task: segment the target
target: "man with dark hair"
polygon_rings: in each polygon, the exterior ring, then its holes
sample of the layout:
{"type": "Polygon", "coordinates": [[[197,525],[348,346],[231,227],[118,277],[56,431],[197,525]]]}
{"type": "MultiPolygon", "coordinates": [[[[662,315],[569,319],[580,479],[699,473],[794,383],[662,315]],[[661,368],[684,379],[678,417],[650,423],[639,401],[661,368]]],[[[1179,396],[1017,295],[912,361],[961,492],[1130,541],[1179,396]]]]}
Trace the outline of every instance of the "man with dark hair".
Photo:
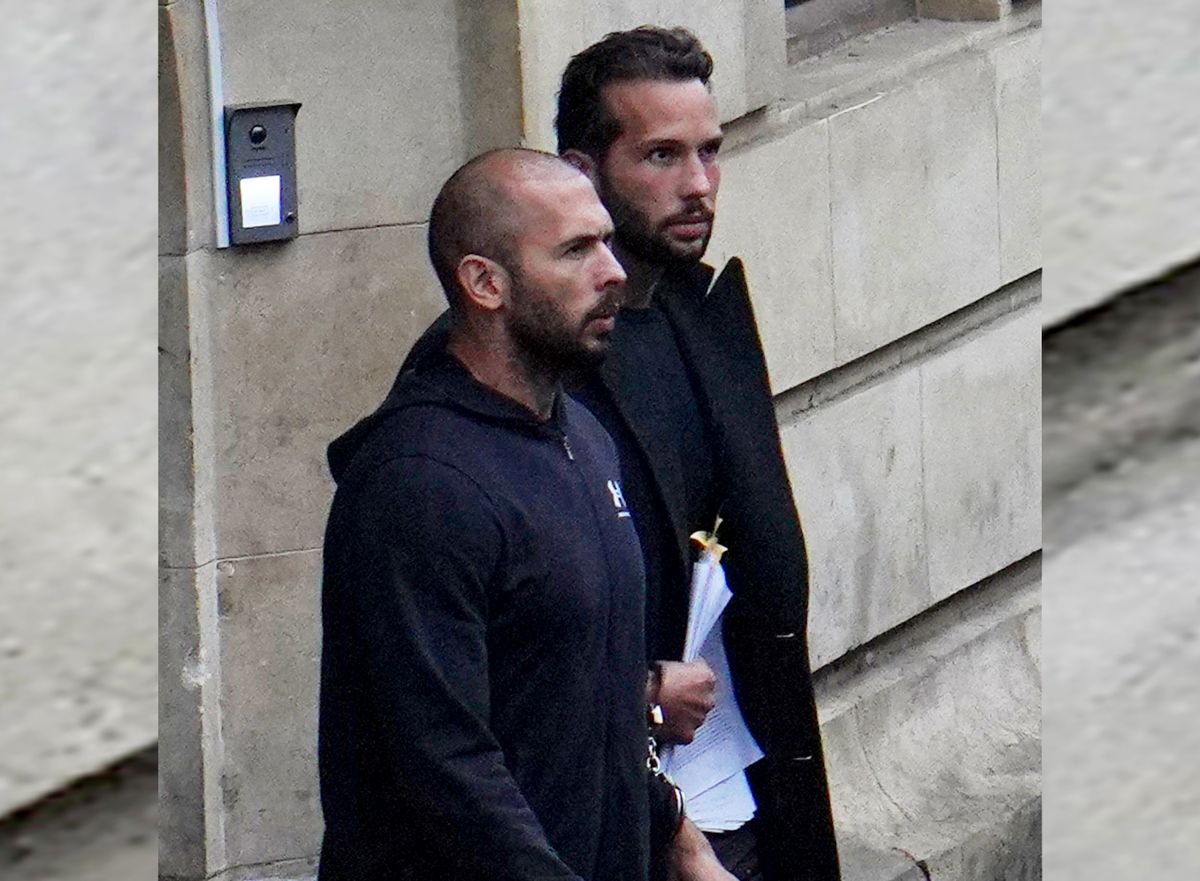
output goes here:
{"type": "Polygon", "coordinates": [[[622,124],[618,113],[602,97],[603,87],[615,82],[696,80],[707,87],[713,70],[713,60],[693,34],[683,28],[667,29],[642,26],[634,30],[612,34],[575,56],[564,72],[561,83],[555,124],[560,155],[570,148],[591,156],[602,156],[621,132],[622,124]]]}
{"type": "Polygon", "coordinates": [[[474,159],[451,177],[434,203],[429,230],[430,257],[452,307],[445,344],[402,378],[380,408],[331,445],[328,460],[338,485],[328,523],[324,554],[319,763],[325,826],[320,881],[647,881],[653,830],[664,830],[672,869],[682,881],[730,881],[702,834],[682,817],[672,789],[649,773],[644,697],[643,568],[612,442],[592,415],[560,391],[564,371],[598,364],[610,342],[624,274],[609,248],[612,224],[586,177],[557,157],[528,150],[501,150],[474,159]]]}
{"type": "Polygon", "coordinates": [[[766,366],[740,262],[734,258],[714,282],[714,270],[700,262],[711,234],[720,175],[721,128],[709,86],[713,59],[687,30],[645,27],[610,35],[572,58],[562,77],[557,119],[559,153],[589,175],[616,225],[614,250],[628,275],[622,311],[605,364],[582,383],[577,394],[613,436],[647,567],[647,643],[654,669],[649,700],[662,706],[661,740],[689,743],[710,691],[698,668],[679,663],[688,614],[689,536],[723,518],[720,536],[732,599],[723,617],[724,646],[741,715],[765,756],[722,786],[723,811],[708,827],[719,857],[738,877],[785,881],[830,881],[840,874],[807,648],[808,571],[805,546],[780,448],[766,366]]]}

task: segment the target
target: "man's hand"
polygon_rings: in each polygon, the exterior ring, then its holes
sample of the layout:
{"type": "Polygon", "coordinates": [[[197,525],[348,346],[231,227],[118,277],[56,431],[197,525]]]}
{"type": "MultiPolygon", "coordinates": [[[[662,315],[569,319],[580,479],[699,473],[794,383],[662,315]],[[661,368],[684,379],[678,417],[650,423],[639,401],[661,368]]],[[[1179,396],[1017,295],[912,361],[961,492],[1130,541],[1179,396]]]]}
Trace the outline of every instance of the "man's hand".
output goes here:
{"type": "Polygon", "coordinates": [[[715,675],[705,660],[699,659],[691,662],[659,662],[661,672],[658,690],[654,703],[661,705],[664,718],[663,726],[654,733],[662,744],[691,743],[697,730],[715,704],[715,675]]]}
{"type": "Polygon", "coordinates": [[[736,877],[723,868],[706,837],[691,821],[685,818],[681,827],[672,844],[670,863],[670,881],[736,881],[736,877]]]}

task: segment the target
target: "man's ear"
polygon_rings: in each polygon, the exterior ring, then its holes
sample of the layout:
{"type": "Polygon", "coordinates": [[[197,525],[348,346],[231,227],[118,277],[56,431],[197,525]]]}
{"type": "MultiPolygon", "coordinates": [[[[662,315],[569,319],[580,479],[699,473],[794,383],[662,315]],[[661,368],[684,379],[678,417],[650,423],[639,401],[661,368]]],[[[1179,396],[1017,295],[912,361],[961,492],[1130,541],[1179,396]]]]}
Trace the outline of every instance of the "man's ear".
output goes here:
{"type": "Polygon", "coordinates": [[[510,281],[507,271],[499,264],[488,258],[472,254],[462,257],[456,269],[456,276],[465,299],[472,306],[487,311],[494,311],[502,306],[507,298],[510,281]]]}
{"type": "Polygon", "coordinates": [[[596,183],[596,170],[597,164],[591,156],[577,149],[572,148],[565,151],[560,155],[562,159],[580,171],[588,177],[595,186],[596,183]]]}

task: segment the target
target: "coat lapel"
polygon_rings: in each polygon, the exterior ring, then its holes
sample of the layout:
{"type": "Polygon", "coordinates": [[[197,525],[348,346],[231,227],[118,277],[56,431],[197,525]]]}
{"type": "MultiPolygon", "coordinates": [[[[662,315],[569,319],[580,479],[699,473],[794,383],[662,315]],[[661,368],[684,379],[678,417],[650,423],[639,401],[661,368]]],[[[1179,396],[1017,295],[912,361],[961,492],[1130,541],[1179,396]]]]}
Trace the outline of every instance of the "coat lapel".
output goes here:
{"type": "Polygon", "coordinates": [[[728,403],[737,403],[747,369],[752,374],[757,371],[751,355],[757,351],[757,337],[753,321],[741,312],[749,307],[741,261],[733,258],[710,287],[713,270],[707,266],[705,275],[678,279],[676,283],[664,290],[661,305],[671,324],[685,363],[691,372],[691,377],[719,461],[729,427],[730,414],[725,411],[728,403]],[[754,338],[750,346],[745,339],[733,339],[747,327],[754,338]]]}
{"type": "Polygon", "coordinates": [[[684,476],[674,451],[678,442],[662,419],[652,395],[647,394],[648,386],[644,372],[646,367],[638,362],[635,352],[619,345],[611,348],[600,368],[600,375],[613,401],[645,456],[660,496],[669,515],[674,533],[681,548],[686,546],[684,514],[686,507],[684,476]]]}

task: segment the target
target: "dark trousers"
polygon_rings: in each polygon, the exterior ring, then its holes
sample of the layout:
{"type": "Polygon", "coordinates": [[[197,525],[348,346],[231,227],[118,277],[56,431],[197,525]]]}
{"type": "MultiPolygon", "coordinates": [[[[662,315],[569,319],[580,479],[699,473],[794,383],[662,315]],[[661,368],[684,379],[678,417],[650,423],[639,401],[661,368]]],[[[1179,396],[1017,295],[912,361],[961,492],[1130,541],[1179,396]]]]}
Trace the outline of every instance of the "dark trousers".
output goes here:
{"type": "Polygon", "coordinates": [[[763,877],[759,867],[755,820],[752,819],[737,830],[719,833],[705,833],[721,864],[740,881],[762,881],[763,877]]]}

